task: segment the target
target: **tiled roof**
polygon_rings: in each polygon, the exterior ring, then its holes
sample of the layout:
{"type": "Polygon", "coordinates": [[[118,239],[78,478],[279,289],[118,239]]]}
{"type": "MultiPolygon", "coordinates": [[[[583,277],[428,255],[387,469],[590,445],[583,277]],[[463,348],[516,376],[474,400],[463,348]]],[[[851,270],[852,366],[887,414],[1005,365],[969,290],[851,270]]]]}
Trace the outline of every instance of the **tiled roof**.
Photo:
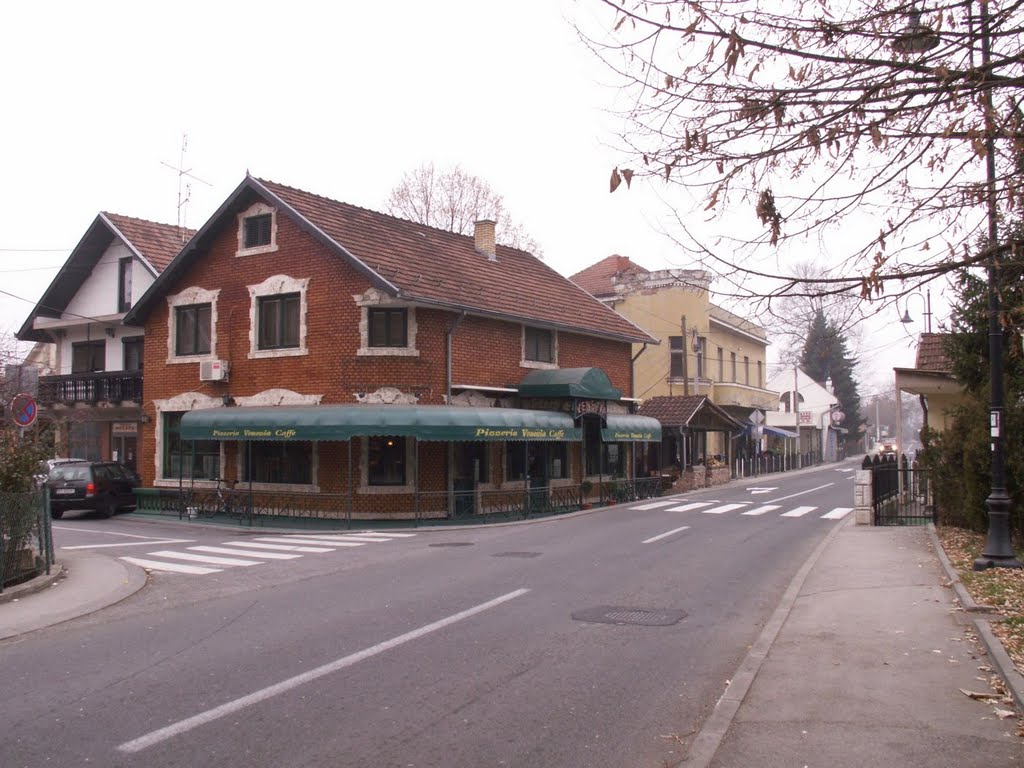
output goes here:
{"type": "Polygon", "coordinates": [[[616,294],[613,278],[629,274],[647,274],[648,270],[634,263],[627,257],[619,255],[612,255],[571,276],[570,280],[593,296],[612,296],[616,294]]]}
{"type": "Polygon", "coordinates": [[[753,323],[723,308],[713,304],[709,304],[709,317],[730,326],[763,340],[767,340],[767,334],[764,328],[753,323]]]}
{"type": "Polygon", "coordinates": [[[951,334],[923,333],[920,338],[917,350],[917,354],[915,367],[919,370],[942,372],[952,372],[952,363],[945,349],[946,340],[950,338],[951,334]]]}
{"type": "Polygon", "coordinates": [[[194,230],[111,213],[105,212],[102,214],[143,257],[147,259],[158,273],[162,272],[195,233],[194,230]]]}
{"type": "Polygon", "coordinates": [[[403,298],[494,316],[519,319],[553,327],[636,342],[654,341],[652,337],[527,252],[498,244],[494,261],[476,250],[473,237],[456,234],[332,200],[266,180],[253,180],[291,208],[364,266],[399,290],[403,298]]]}
{"type": "Polygon", "coordinates": [[[692,395],[688,396],[661,396],[650,398],[643,403],[636,413],[640,415],[657,419],[664,426],[683,426],[687,424],[707,398],[702,395],[692,395]]]}

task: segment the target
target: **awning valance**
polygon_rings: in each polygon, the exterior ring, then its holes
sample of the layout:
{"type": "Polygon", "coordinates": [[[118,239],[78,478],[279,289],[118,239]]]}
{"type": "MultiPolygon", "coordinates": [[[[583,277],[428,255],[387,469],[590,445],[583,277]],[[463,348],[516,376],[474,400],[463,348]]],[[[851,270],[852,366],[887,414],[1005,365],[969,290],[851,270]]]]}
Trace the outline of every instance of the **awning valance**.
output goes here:
{"type": "Polygon", "coordinates": [[[661,441],[661,424],[654,418],[630,414],[609,414],[606,419],[606,427],[602,429],[602,439],[606,442],[661,441]]]}
{"type": "Polygon", "coordinates": [[[762,425],[764,432],[780,437],[795,438],[800,437],[797,433],[777,427],[765,425],[762,425]]]}
{"type": "Polygon", "coordinates": [[[356,436],[410,436],[426,441],[580,441],[583,431],[575,426],[569,414],[551,411],[481,407],[385,405],[321,405],[316,406],[248,407],[228,407],[191,411],[182,415],[180,430],[181,438],[187,440],[337,441],[344,441],[356,436]]]}
{"type": "Polygon", "coordinates": [[[600,368],[590,367],[531,371],[517,386],[520,397],[557,398],[570,397],[599,400],[620,400],[622,392],[613,387],[606,373],[600,368]]]}

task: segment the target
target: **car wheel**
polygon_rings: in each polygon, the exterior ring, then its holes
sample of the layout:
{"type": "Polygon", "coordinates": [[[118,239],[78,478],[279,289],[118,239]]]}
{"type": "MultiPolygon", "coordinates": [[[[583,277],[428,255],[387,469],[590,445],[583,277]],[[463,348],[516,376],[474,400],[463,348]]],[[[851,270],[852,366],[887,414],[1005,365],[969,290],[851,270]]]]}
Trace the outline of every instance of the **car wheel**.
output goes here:
{"type": "Polygon", "coordinates": [[[54,519],[60,519],[63,517],[64,511],[62,510],[51,510],[51,517],[54,519]]]}
{"type": "Polygon", "coordinates": [[[101,518],[108,518],[116,514],[117,509],[116,500],[111,496],[107,496],[102,502],[98,508],[98,513],[101,518]]]}

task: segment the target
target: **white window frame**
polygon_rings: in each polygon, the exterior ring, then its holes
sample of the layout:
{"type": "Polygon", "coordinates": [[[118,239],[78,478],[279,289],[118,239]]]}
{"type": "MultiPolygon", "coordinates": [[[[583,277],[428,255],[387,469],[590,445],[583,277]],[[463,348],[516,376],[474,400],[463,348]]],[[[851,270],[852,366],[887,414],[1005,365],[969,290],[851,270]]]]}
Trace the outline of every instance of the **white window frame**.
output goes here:
{"type": "Polygon", "coordinates": [[[521,327],[521,352],[520,367],[523,368],[552,370],[559,367],[558,361],[559,355],[559,336],[558,331],[554,329],[544,328],[534,325],[523,324],[521,327]],[[535,330],[543,330],[551,333],[552,341],[552,362],[546,362],[530,360],[526,358],[526,336],[527,328],[531,328],[535,330]]]}
{"type": "Polygon", "coordinates": [[[208,290],[192,286],[186,289],[180,293],[167,297],[168,313],[168,335],[167,364],[175,364],[192,363],[217,359],[217,300],[219,296],[220,289],[208,290]],[[211,327],[210,352],[196,355],[176,355],[177,308],[186,306],[210,304],[211,308],[211,327]]]}
{"type": "Polygon", "coordinates": [[[249,340],[250,342],[249,359],[277,358],[308,355],[307,338],[307,295],[309,278],[299,279],[284,275],[275,275],[258,284],[248,286],[250,301],[249,340]],[[300,295],[299,320],[299,347],[290,348],[260,349],[258,345],[259,341],[259,300],[262,298],[295,293],[300,295]]]}
{"type": "Polygon", "coordinates": [[[277,209],[263,202],[257,202],[237,215],[238,227],[236,257],[241,257],[274,252],[278,251],[278,226],[277,209]],[[245,249],[245,219],[267,214],[271,215],[271,243],[245,249]]]}
{"type": "Polygon", "coordinates": [[[359,327],[360,339],[360,347],[356,352],[357,356],[376,357],[419,357],[420,353],[416,346],[417,333],[416,308],[406,303],[395,301],[388,295],[372,287],[364,293],[352,297],[361,310],[359,327]],[[405,347],[371,347],[369,343],[369,311],[371,309],[405,309],[407,322],[405,347]]]}

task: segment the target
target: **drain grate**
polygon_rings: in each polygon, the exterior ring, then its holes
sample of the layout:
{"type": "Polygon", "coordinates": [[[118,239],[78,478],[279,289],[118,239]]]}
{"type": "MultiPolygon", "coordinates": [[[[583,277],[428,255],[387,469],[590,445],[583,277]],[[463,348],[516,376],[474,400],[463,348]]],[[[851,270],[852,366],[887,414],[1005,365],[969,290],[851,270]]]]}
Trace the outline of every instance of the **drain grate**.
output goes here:
{"type": "Polygon", "coordinates": [[[473,542],[442,542],[440,543],[432,543],[428,545],[431,547],[456,547],[471,546],[473,542]]]}
{"type": "Polygon", "coordinates": [[[674,609],[647,609],[631,607],[613,606],[600,606],[577,611],[572,613],[573,620],[595,623],[605,623],[619,625],[658,626],[667,626],[674,625],[687,616],[686,611],[674,609]]]}
{"type": "Polygon", "coordinates": [[[514,551],[509,551],[507,552],[496,553],[492,556],[497,557],[531,558],[539,556],[542,553],[538,552],[514,551]]]}

